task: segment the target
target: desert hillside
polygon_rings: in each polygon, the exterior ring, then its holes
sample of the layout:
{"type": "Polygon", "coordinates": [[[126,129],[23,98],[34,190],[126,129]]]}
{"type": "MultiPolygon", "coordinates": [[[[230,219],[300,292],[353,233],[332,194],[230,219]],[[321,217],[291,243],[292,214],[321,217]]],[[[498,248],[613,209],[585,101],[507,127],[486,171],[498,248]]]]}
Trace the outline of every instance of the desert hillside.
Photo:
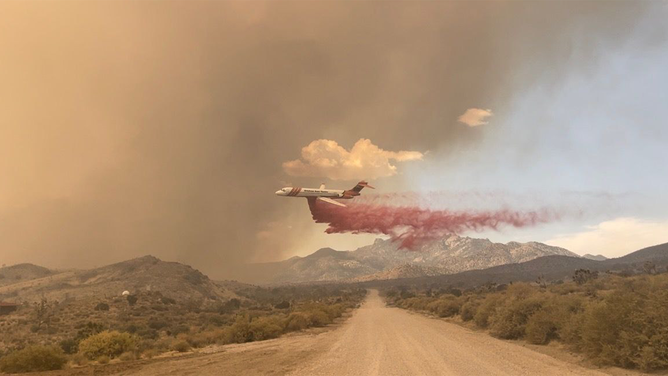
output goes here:
{"type": "MultiPolygon", "coordinates": [[[[165,296],[176,299],[182,297],[215,299],[237,297],[233,293],[215,284],[205,275],[189,266],[175,262],[166,262],[152,256],[145,256],[138,258],[90,270],[73,270],[62,272],[45,272],[40,276],[33,273],[34,278],[14,279],[12,284],[7,284],[0,287],[0,298],[22,302],[34,302],[45,298],[49,300],[58,300],[92,298],[100,298],[118,296],[125,290],[133,294],[141,292],[157,291],[165,296]]],[[[32,265],[31,270],[49,270],[32,265]]]]}

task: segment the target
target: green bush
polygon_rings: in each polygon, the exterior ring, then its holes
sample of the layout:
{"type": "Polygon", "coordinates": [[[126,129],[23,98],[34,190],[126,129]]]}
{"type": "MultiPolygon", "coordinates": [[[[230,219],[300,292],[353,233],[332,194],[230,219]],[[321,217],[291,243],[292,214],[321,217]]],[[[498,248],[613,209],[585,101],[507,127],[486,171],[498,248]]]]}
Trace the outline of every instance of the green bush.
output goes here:
{"type": "Polygon", "coordinates": [[[285,329],[287,331],[300,331],[308,328],[311,324],[310,319],[308,315],[302,312],[293,312],[287,317],[285,329]]]}
{"type": "Polygon", "coordinates": [[[275,318],[271,317],[261,317],[254,320],[250,323],[249,330],[251,339],[255,341],[277,338],[281,334],[283,330],[282,326],[279,321],[275,318]]]}
{"type": "Polygon", "coordinates": [[[101,356],[106,356],[113,358],[125,352],[132,351],[136,351],[138,342],[136,337],[128,333],[121,333],[117,331],[105,331],[89,337],[79,343],[79,350],[83,355],[92,360],[100,357],[101,356]]]}
{"type": "Polygon", "coordinates": [[[1,358],[0,359],[0,371],[7,373],[18,373],[42,371],[58,370],[63,368],[67,361],[66,357],[61,349],[55,346],[45,346],[35,345],[11,353],[1,358]]]}
{"type": "Polygon", "coordinates": [[[230,342],[241,343],[247,342],[251,340],[250,325],[250,319],[246,316],[239,315],[233,325],[227,328],[229,340],[230,342]]]}
{"type": "Polygon", "coordinates": [[[531,315],[538,311],[543,306],[543,302],[538,296],[526,299],[510,300],[496,309],[489,322],[490,326],[490,332],[493,336],[505,339],[516,339],[523,338],[525,333],[526,325],[531,315]]]}
{"type": "Polygon", "coordinates": [[[451,317],[459,314],[461,308],[461,304],[457,298],[453,297],[449,298],[442,298],[435,302],[431,305],[435,304],[433,312],[440,317],[451,317]]]}

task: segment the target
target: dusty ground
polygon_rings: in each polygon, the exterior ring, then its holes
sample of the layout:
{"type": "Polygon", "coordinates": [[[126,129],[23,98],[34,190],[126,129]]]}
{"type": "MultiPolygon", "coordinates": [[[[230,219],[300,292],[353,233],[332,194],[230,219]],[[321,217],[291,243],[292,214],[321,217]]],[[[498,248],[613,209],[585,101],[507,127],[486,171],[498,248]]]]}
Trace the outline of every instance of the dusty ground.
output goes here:
{"type": "Polygon", "coordinates": [[[516,343],[494,339],[485,333],[469,330],[458,325],[393,308],[386,307],[376,291],[371,291],[367,300],[347,321],[331,330],[312,331],[305,334],[287,336],[274,340],[204,349],[199,354],[167,359],[122,363],[99,368],[88,368],[66,371],[65,374],[172,375],[286,375],[301,376],[334,375],[338,376],[351,375],[546,375],[638,375],[638,373],[619,370],[601,370],[586,368],[562,357],[557,358],[516,343]]]}

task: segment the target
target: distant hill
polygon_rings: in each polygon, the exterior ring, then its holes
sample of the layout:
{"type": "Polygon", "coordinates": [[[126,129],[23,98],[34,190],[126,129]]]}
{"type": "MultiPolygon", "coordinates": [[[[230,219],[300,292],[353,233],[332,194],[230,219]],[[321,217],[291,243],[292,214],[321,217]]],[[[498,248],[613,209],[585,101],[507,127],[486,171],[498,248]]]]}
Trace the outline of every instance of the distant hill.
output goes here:
{"type": "Polygon", "coordinates": [[[587,259],[599,261],[607,260],[608,258],[605,256],[599,254],[599,255],[586,254],[582,256],[582,257],[587,259]]]}
{"type": "Polygon", "coordinates": [[[250,282],[269,283],[295,283],[321,281],[353,281],[373,279],[399,278],[406,276],[450,274],[468,270],[488,268],[494,266],[522,262],[549,255],[579,256],[565,249],[534,242],[525,243],[511,242],[506,244],[494,243],[487,239],[478,239],[452,235],[428,242],[415,251],[399,249],[399,244],[390,240],[377,239],[373,244],[350,251],[337,251],[330,248],[323,248],[306,257],[295,257],[281,262],[249,265],[244,272],[250,282]]]}
{"type": "Polygon", "coordinates": [[[22,263],[24,264],[19,264],[0,268],[0,286],[3,286],[23,281],[27,281],[48,276],[54,274],[55,272],[43,267],[28,263],[22,263]]]}
{"type": "Polygon", "coordinates": [[[433,268],[412,264],[405,264],[383,271],[353,279],[354,282],[360,282],[378,280],[388,280],[429,276],[434,276],[443,274],[443,271],[439,268],[433,268]]]}
{"type": "Polygon", "coordinates": [[[152,256],[146,256],[102,267],[88,270],[52,273],[42,277],[10,284],[0,287],[0,298],[15,301],[37,301],[43,296],[50,300],[60,300],[72,298],[116,296],[127,290],[131,293],[147,291],[158,291],[164,295],[176,299],[209,298],[213,299],[235,297],[233,293],[214,283],[205,275],[189,266],[174,262],[166,262],[152,256]]]}
{"type": "Polygon", "coordinates": [[[668,243],[658,245],[649,247],[631,253],[619,258],[615,258],[606,260],[609,265],[613,265],[618,263],[627,264],[640,264],[648,261],[653,262],[663,263],[668,255],[668,243]]]}
{"type": "Polygon", "coordinates": [[[410,285],[428,285],[432,284],[449,285],[460,288],[469,288],[482,285],[491,282],[501,284],[517,281],[535,281],[539,276],[549,281],[570,279],[576,269],[587,269],[600,272],[642,272],[647,261],[654,264],[658,271],[666,271],[668,267],[668,243],[642,249],[619,258],[609,259],[600,261],[584,258],[555,255],[542,257],[522,263],[508,264],[485,269],[468,271],[454,274],[429,277],[409,278],[397,280],[380,280],[364,282],[364,285],[371,286],[378,285],[385,286],[401,284],[410,285]]]}

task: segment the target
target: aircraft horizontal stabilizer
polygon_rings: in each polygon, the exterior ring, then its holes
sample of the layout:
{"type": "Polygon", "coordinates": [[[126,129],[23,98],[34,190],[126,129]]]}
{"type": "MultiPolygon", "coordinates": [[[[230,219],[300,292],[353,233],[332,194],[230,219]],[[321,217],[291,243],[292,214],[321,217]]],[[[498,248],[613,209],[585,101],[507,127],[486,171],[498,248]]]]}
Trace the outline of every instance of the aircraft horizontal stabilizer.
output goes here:
{"type": "Polygon", "coordinates": [[[343,204],[332,199],[325,197],[318,197],[317,199],[325,202],[331,204],[343,207],[345,207],[347,206],[343,204]]]}

